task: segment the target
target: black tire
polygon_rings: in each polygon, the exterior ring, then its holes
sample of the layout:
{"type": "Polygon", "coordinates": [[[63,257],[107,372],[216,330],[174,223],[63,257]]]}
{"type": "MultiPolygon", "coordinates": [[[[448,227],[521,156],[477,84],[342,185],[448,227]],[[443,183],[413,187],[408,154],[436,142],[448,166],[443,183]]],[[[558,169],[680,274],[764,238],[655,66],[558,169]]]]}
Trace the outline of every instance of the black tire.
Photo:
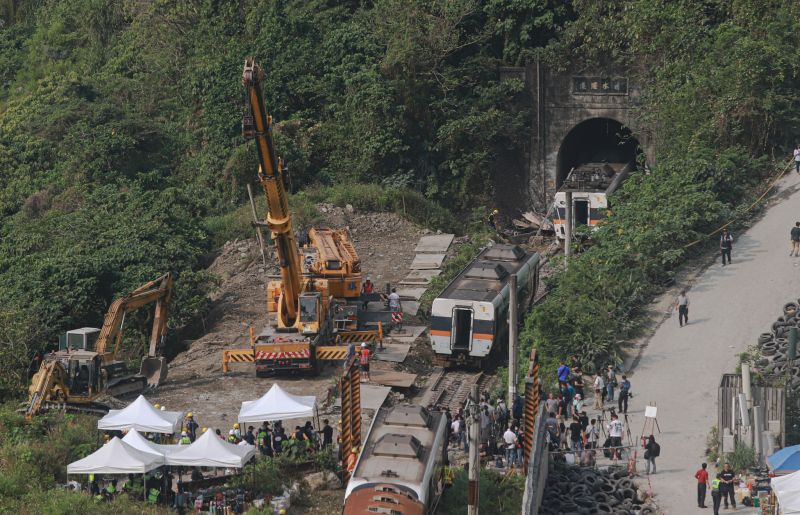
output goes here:
{"type": "Polygon", "coordinates": [[[774,337],[772,333],[762,333],[758,338],[758,343],[761,344],[767,343],[772,341],[774,337]]]}

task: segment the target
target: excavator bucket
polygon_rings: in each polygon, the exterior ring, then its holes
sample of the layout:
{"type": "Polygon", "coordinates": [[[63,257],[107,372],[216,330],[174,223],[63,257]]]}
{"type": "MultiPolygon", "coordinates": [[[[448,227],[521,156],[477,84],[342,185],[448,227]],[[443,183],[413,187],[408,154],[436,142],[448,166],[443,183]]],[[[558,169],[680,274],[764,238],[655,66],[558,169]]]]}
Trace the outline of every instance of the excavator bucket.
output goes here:
{"type": "Polygon", "coordinates": [[[140,374],[146,378],[148,386],[153,387],[157,387],[160,383],[166,379],[168,369],[166,361],[164,357],[145,357],[141,363],[140,374]]]}

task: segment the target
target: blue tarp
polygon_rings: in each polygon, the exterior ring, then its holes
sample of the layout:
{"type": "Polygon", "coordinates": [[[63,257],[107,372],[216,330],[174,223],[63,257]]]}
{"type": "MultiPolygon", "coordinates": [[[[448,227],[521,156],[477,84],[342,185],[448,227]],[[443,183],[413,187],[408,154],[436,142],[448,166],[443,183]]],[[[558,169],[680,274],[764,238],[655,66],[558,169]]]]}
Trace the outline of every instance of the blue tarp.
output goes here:
{"type": "Polygon", "coordinates": [[[774,474],[788,474],[800,470],[800,445],[795,445],[779,450],[767,458],[767,463],[774,474]]]}

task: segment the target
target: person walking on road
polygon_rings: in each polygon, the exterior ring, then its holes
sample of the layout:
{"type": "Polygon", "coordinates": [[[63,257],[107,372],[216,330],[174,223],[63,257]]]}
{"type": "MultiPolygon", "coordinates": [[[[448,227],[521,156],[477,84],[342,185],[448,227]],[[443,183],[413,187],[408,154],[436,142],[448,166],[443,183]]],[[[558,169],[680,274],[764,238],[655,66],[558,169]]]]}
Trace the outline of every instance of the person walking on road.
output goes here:
{"type": "Polygon", "coordinates": [[[731,264],[731,254],[733,242],[733,237],[728,230],[729,229],[724,229],[722,235],[720,239],[720,247],[722,258],[722,265],[725,266],[726,264],[726,257],[727,259],[727,264],[731,264]]]}
{"type": "Polygon", "coordinates": [[[682,290],[679,295],[677,300],[679,319],[679,323],[680,327],[688,324],[688,316],[689,300],[686,295],[686,291],[682,290]]]}
{"type": "Polygon", "coordinates": [[[796,222],[794,227],[790,230],[791,248],[790,257],[793,256],[797,257],[800,256],[800,222],[796,222]]]}
{"type": "Polygon", "coordinates": [[[793,152],[796,170],[797,173],[800,174],[800,144],[799,142],[793,152]]]}
{"type": "Polygon", "coordinates": [[[628,400],[630,396],[630,392],[631,384],[626,375],[622,375],[622,382],[620,388],[618,399],[618,412],[622,413],[627,414],[628,404],[628,400]]]}
{"type": "Polygon", "coordinates": [[[706,508],[705,503],[706,491],[708,483],[708,479],[707,464],[702,462],[701,468],[695,473],[695,477],[697,481],[697,500],[699,508],[706,508]]]}
{"type": "Polygon", "coordinates": [[[719,515],[719,511],[721,500],[720,485],[721,487],[721,473],[717,473],[715,478],[710,482],[713,511],[714,515],[719,515]]]}
{"type": "Polygon", "coordinates": [[[651,472],[652,467],[652,474],[656,474],[656,467],[655,458],[660,455],[660,446],[655,440],[654,435],[650,434],[645,449],[644,455],[646,462],[646,473],[648,476],[651,472]]]}
{"type": "Polygon", "coordinates": [[[720,474],[721,482],[720,489],[720,493],[725,505],[725,509],[728,509],[729,504],[727,499],[730,498],[730,504],[732,509],[736,510],[736,503],[734,493],[734,486],[735,474],[732,470],[730,464],[726,462],[724,465],[723,470],[720,474]]]}
{"type": "Polygon", "coordinates": [[[594,383],[594,408],[600,410],[603,408],[603,402],[605,395],[605,384],[602,373],[601,371],[598,371],[595,378],[594,383]]]}
{"type": "Polygon", "coordinates": [[[617,380],[612,365],[608,365],[605,381],[606,387],[606,401],[610,402],[614,402],[614,389],[617,385],[617,380]]]}

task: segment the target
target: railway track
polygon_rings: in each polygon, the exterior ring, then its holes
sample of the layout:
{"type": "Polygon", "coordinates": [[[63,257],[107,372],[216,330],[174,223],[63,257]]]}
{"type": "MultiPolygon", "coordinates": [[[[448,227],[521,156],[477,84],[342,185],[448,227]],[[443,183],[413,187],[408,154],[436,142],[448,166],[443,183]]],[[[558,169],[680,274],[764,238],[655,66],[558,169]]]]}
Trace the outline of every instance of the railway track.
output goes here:
{"type": "Polygon", "coordinates": [[[429,385],[422,395],[422,406],[436,405],[449,409],[452,413],[464,407],[469,396],[472,386],[477,384],[481,392],[490,386],[494,377],[481,372],[458,370],[447,370],[437,367],[429,380],[429,385]]]}

